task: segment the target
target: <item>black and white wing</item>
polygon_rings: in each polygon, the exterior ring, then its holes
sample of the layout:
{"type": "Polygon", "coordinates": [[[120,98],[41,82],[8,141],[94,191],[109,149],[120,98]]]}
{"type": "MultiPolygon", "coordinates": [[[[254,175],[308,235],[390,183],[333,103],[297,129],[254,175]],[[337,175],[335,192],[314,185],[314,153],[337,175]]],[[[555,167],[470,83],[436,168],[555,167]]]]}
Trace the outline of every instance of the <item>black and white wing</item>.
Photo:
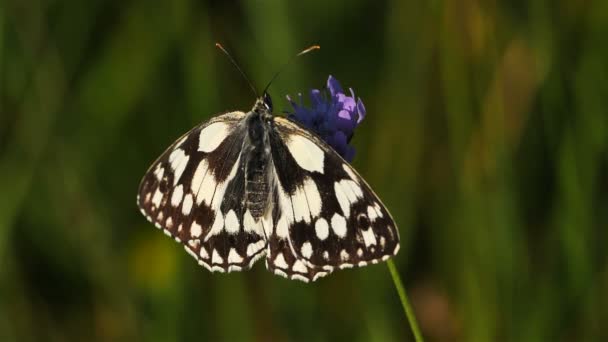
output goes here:
{"type": "Polygon", "coordinates": [[[345,268],[383,261],[396,254],[399,249],[399,237],[396,225],[388,211],[363,178],[329,146],[318,137],[291,121],[276,117],[275,128],[270,136],[275,177],[272,220],[273,234],[268,242],[267,267],[276,273],[293,279],[314,280],[331,272],[336,268],[345,268]]]}
{"type": "Polygon", "coordinates": [[[266,242],[261,220],[256,222],[248,211],[244,209],[245,185],[244,162],[241,154],[247,131],[244,121],[245,112],[233,112],[218,116],[196,127],[172,144],[149,169],[140,184],[137,202],[140,209],[147,219],[184,246],[187,252],[197,259],[201,265],[212,271],[229,272],[248,268],[266,252],[266,242]]]}

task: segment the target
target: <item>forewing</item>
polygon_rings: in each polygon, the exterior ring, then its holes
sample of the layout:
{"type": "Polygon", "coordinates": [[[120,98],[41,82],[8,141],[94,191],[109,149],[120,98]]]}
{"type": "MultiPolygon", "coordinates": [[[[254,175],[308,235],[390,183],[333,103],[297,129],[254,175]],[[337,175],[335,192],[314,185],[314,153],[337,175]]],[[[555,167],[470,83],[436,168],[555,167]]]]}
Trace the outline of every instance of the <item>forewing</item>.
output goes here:
{"type": "Polygon", "coordinates": [[[281,210],[275,211],[274,231],[277,236],[286,240],[295,258],[301,260],[312,269],[331,270],[336,267],[342,268],[360,266],[385,260],[399,251],[399,237],[397,228],[389,212],[363,178],[327,144],[315,135],[284,118],[275,118],[275,129],[271,135],[272,156],[276,178],[277,199],[275,203],[281,210]]]}
{"type": "Polygon", "coordinates": [[[197,259],[199,263],[210,270],[224,272],[248,268],[260,257],[264,255],[266,244],[261,224],[253,220],[247,211],[243,210],[245,179],[241,155],[246,132],[243,120],[245,114],[241,112],[233,112],[218,116],[188,132],[168,148],[150,168],[142,180],[138,194],[138,206],[147,219],[184,246],[187,252],[197,259]]]}

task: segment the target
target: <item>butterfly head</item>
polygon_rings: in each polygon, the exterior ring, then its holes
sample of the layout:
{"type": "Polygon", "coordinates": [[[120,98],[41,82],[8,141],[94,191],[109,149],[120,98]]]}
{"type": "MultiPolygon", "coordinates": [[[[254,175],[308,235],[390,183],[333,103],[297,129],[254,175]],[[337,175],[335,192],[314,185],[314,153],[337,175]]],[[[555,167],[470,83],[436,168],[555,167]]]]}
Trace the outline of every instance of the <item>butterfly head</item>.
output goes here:
{"type": "Polygon", "coordinates": [[[265,93],[255,101],[257,102],[254,104],[253,111],[259,114],[264,114],[271,115],[273,108],[272,101],[270,96],[267,92],[263,92],[265,93]]]}
{"type": "Polygon", "coordinates": [[[253,105],[253,111],[262,114],[271,114],[272,112],[272,100],[267,92],[263,92],[265,93],[256,100],[258,101],[255,101],[255,105],[253,105]]]}
{"type": "Polygon", "coordinates": [[[272,100],[269,94],[270,93],[264,92],[263,96],[262,97],[263,102],[267,110],[271,113],[272,113],[273,109],[272,100]]]}

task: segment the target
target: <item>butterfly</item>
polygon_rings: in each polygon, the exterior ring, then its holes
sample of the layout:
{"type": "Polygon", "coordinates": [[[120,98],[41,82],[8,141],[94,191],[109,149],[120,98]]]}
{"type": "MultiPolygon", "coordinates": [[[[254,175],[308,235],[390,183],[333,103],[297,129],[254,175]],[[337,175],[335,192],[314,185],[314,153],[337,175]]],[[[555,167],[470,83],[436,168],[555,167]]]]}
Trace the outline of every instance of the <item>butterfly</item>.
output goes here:
{"type": "Polygon", "coordinates": [[[281,276],[306,282],[314,281],[336,270],[385,261],[399,251],[399,233],[391,215],[367,183],[346,161],[318,136],[296,122],[280,116],[273,116],[271,98],[265,91],[249,112],[235,111],[219,115],[195,127],[174,142],[152,165],[142,179],[136,201],[144,216],[158,228],[181,244],[199,263],[210,271],[229,272],[248,269],[260,258],[265,257],[267,269],[281,276]]]}

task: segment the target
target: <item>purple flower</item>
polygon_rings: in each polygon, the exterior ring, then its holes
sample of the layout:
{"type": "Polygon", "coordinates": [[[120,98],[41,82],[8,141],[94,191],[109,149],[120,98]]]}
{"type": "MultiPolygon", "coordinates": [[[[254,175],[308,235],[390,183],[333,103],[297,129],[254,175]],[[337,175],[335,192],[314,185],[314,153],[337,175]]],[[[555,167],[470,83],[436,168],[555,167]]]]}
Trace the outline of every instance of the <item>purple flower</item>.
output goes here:
{"type": "Polygon", "coordinates": [[[312,89],[310,93],[311,108],[304,107],[303,103],[302,94],[299,94],[299,103],[296,103],[288,94],[287,98],[294,110],[294,113],[290,113],[288,118],[301,124],[318,135],[346,160],[350,162],[354,159],[355,149],[348,145],[354,133],[354,130],[363,119],[366,113],[364,105],[360,98],[355,99],[354,91],[349,87],[350,96],[346,95],[337,79],[330,75],[327,81],[327,90],[323,91],[316,89],[312,89]]]}

